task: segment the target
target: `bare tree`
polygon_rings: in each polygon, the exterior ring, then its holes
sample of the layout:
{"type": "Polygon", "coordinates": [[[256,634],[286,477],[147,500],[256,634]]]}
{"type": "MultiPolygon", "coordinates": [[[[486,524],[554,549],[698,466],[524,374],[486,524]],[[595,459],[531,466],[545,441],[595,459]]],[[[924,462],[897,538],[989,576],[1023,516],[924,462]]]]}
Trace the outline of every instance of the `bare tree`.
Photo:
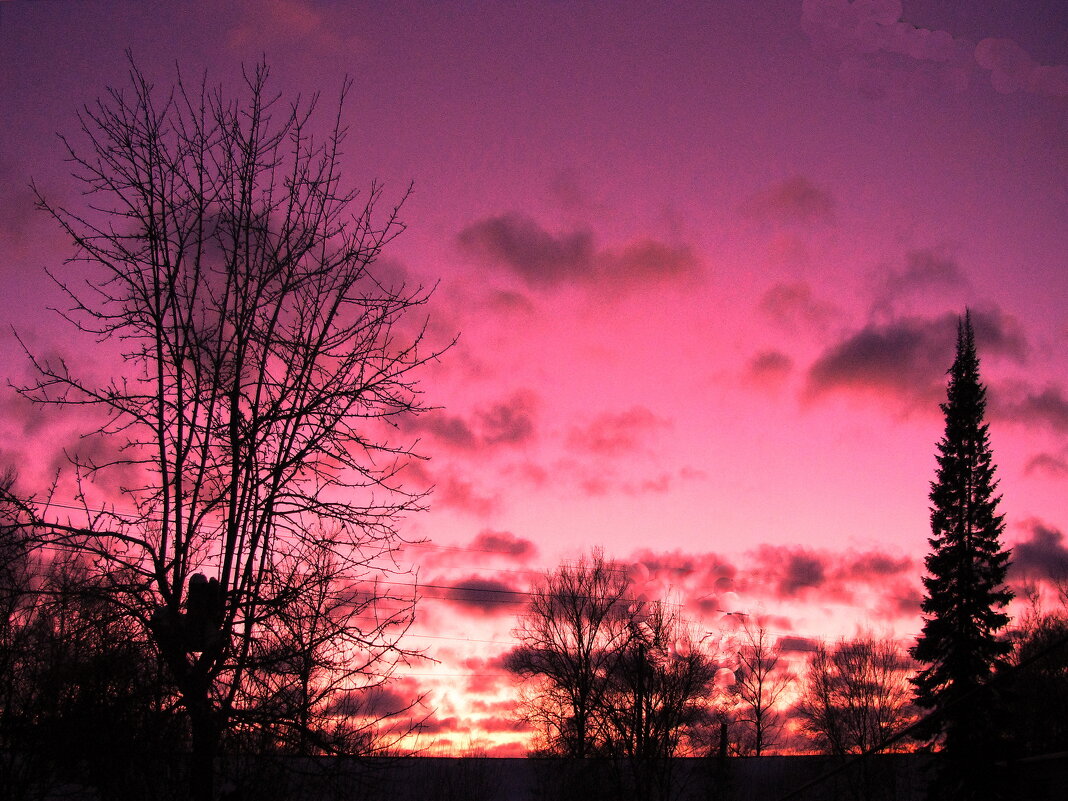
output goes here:
{"type": "Polygon", "coordinates": [[[222,733],[241,713],[250,688],[264,684],[262,655],[300,596],[321,591],[316,582],[280,585],[277,576],[314,575],[314,560],[326,549],[333,560],[329,575],[372,592],[363,609],[375,619],[368,627],[356,614],[331,621],[359,642],[359,673],[372,686],[409,655],[399,642],[412,616],[411,603],[379,605],[374,576],[392,568],[399,516],[421,507],[421,496],[405,492],[397,476],[410,454],[410,444],[394,440],[390,421],[423,408],[415,382],[418,369],[437,354],[425,352],[422,326],[408,322],[428,293],[392,280],[374,265],[381,251],[402,229],[395,208],[379,219],[377,185],[363,199],[341,183],[344,96],[324,127],[315,114],[318,98],[286,104],[270,90],[266,65],[245,72],[243,91],[235,99],[203,82],[160,92],[131,64],[130,87],[112,90],[82,112],[80,141],[63,139],[86,201],[81,210],[55,205],[38,194],[38,206],[60,224],[76,248],[70,270],[51,273],[71,302],[63,317],[98,346],[94,354],[121,356],[112,378],[98,382],[84,364],[29,355],[40,379],[20,391],[34,402],[93,408],[106,418],[99,432],[113,449],[110,458],[73,460],[84,520],[47,517],[40,497],[21,506],[54,546],[80,551],[98,567],[111,602],[149,631],[192,726],[192,797],[212,798],[212,763],[222,733]]]}
{"type": "Polygon", "coordinates": [[[743,623],[741,639],[736,650],[738,664],[735,689],[738,705],[738,718],[748,734],[743,749],[759,757],[768,748],[775,745],[784,725],[784,717],[778,705],[793,681],[794,676],[780,667],[781,651],[774,637],[763,625],[747,622],[743,623]]]}
{"type": "Polygon", "coordinates": [[[609,681],[631,635],[628,611],[630,582],[622,568],[606,561],[599,551],[588,560],[584,558],[574,565],[563,565],[534,588],[529,609],[514,633],[520,644],[508,657],[507,668],[528,683],[529,690],[525,705],[530,719],[540,730],[550,754],[582,758],[602,753],[608,729],[603,707],[609,688],[609,681]]]}
{"type": "Polygon", "coordinates": [[[611,725],[611,753],[625,757],[630,776],[627,789],[637,799],[669,798],[671,789],[672,757],[679,756],[685,738],[696,742],[698,733],[703,734],[713,717],[712,703],[716,666],[676,610],[659,601],[651,604],[631,607],[630,624],[632,635],[613,671],[605,706],[605,714],[611,725]]]}
{"type": "Polygon", "coordinates": [[[1008,709],[1007,730],[1010,743],[1020,757],[1034,757],[1068,750],[1068,607],[1064,603],[1064,583],[1055,586],[1061,599],[1061,607],[1053,611],[1043,611],[1036,588],[1029,588],[1025,595],[1031,604],[1020,619],[1012,640],[1013,647],[1008,666],[1001,674],[1009,680],[1004,691],[1008,709]]]}
{"type": "Polygon", "coordinates": [[[893,639],[867,634],[853,640],[839,642],[832,649],[821,643],[810,659],[796,711],[804,729],[828,752],[839,755],[867,752],[904,728],[913,717],[909,677],[911,662],[893,639]]]}

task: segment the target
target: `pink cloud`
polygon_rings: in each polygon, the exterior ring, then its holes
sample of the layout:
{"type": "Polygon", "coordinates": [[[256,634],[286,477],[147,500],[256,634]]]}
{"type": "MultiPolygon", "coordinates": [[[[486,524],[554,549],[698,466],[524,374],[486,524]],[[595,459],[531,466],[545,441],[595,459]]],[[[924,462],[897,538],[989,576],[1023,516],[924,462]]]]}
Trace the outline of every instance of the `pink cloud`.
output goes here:
{"type": "Polygon", "coordinates": [[[839,314],[833,306],[818,299],[814,295],[811,287],[806,281],[777,283],[764,293],[759,304],[759,309],[773,321],[789,330],[795,331],[810,328],[821,331],[839,314]]]}
{"type": "Polygon", "coordinates": [[[834,200],[828,191],[818,186],[804,176],[794,176],[767,188],[751,197],[743,204],[742,211],[744,215],[763,221],[809,224],[828,221],[833,217],[834,207],[834,200]]]}
{"type": "Polygon", "coordinates": [[[891,91],[941,91],[960,92],[967,88],[971,62],[969,45],[946,31],[924,28],[902,20],[902,0],[869,0],[863,3],[846,0],[804,0],[802,7],[802,27],[814,43],[836,54],[840,61],[840,74],[847,85],[870,97],[880,97],[891,91]]]}
{"type": "Polygon", "coordinates": [[[508,444],[521,444],[534,438],[536,433],[534,415],[537,404],[537,397],[532,391],[521,391],[512,395],[509,399],[494,404],[489,408],[478,413],[481,429],[482,442],[487,445],[508,444]]]}
{"type": "Polygon", "coordinates": [[[1021,91],[1049,97],[1068,97],[1068,65],[1047,66],[1036,63],[1028,52],[1013,40],[1002,38],[985,38],[976,45],[974,53],[976,63],[990,74],[991,84],[998,93],[1009,94],[1021,91]]]}
{"type": "Polygon", "coordinates": [[[568,445],[575,450],[600,456],[617,457],[639,449],[643,441],[653,432],[669,425],[666,421],[658,417],[645,406],[635,406],[628,410],[618,413],[603,413],[585,426],[572,428],[568,436],[568,445]]]}
{"type": "Polygon", "coordinates": [[[793,367],[793,360],[786,354],[778,350],[771,349],[762,351],[754,355],[750,360],[747,367],[747,377],[749,381],[757,385],[770,388],[781,385],[789,375],[793,367]]]}
{"type": "Polygon", "coordinates": [[[937,249],[928,248],[910,251],[907,255],[904,269],[888,271],[873,307],[876,312],[885,314],[892,311],[899,300],[912,297],[928,297],[935,295],[943,297],[950,291],[967,288],[968,281],[956,260],[937,249]]]}
{"type": "Polygon", "coordinates": [[[359,39],[341,32],[346,28],[338,17],[330,15],[322,8],[305,0],[256,0],[229,32],[230,45],[236,49],[257,48],[261,54],[265,45],[301,45],[327,51],[353,51],[363,49],[359,39]]]}
{"type": "Polygon", "coordinates": [[[1068,476],[1068,449],[1060,454],[1044,452],[1037,454],[1028,460],[1024,473],[1028,475],[1037,474],[1045,474],[1051,477],[1060,478],[1068,476]]]}
{"type": "Polygon", "coordinates": [[[437,506],[459,510],[483,517],[490,515],[497,510],[500,504],[499,496],[479,492],[474,483],[463,479],[454,474],[449,474],[439,483],[435,484],[430,502],[437,506]]]}

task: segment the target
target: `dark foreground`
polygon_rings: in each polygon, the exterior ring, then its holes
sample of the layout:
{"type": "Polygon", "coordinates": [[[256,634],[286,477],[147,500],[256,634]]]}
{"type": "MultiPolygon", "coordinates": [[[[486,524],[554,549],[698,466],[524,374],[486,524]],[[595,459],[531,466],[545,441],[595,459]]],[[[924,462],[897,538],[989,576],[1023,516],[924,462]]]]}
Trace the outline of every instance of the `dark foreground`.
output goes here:
{"type": "MultiPolygon", "coordinates": [[[[367,760],[231,758],[221,765],[217,797],[222,801],[495,801],[779,801],[923,801],[933,757],[929,754],[891,754],[846,762],[828,756],[774,756],[721,760],[676,759],[638,771],[629,763],[595,760],[400,757],[367,760]]],[[[103,792],[77,783],[60,781],[4,788],[0,801],[89,800],[132,797],[149,791],[153,799],[184,799],[181,767],[169,760],[148,766],[133,796],[114,786],[103,792]]],[[[1068,752],[1020,762],[1011,768],[1015,798],[1031,801],[1064,801],[1068,796],[1068,752]]]]}

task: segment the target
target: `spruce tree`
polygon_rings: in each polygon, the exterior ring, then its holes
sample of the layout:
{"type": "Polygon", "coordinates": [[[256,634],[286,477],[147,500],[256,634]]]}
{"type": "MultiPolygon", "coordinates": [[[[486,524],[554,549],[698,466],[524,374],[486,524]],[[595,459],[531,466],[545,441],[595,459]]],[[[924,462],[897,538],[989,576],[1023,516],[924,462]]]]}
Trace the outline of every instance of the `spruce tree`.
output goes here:
{"type": "Polygon", "coordinates": [[[938,469],[931,487],[931,551],[926,560],[924,626],[911,654],[923,667],[914,679],[916,703],[934,712],[930,734],[943,736],[939,773],[933,797],[957,799],[983,799],[999,797],[992,765],[998,758],[998,705],[995,692],[985,686],[1011,649],[1009,643],[997,633],[1010,621],[1004,609],[1013,596],[1004,584],[1010,556],[1000,543],[1005,521],[997,511],[1000,500],[985,416],[986,391],[982,382],[969,313],[958,324],[956,358],[948,373],[947,401],[940,405],[945,417],[945,433],[938,445],[938,469]]]}

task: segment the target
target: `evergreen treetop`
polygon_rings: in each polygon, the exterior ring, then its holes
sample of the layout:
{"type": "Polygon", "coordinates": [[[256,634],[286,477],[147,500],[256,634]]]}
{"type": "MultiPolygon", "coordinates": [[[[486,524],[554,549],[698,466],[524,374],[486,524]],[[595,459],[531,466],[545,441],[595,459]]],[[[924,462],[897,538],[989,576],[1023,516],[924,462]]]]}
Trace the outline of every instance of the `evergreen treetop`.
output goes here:
{"type": "Polygon", "coordinates": [[[990,759],[996,738],[996,702],[990,693],[978,693],[1010,651],[1010,643],[997,633],[1010,621],[1004,609],[1013,596],[1004,583],[1011,555],[1001,544],[1005,517],[997,511],[1000,499],[985,415],[986,389],[982,383],[970,316],[967,312],[958,325],[956,357],[950,370],[946,402],[940,405],[945,418],[945,433],[938,445],[936,478],[931,485],[931,551],[926,559],[924,622],[920,637],[910,653],[924,667],[913,680],[917,704],[936,711],[934,733],[943,733],[946,762],[954,767],[944,775],[953,777],[952,797],[979,798],[988,796],[975,787],[981,772],[971,773],[990,759]]]}

